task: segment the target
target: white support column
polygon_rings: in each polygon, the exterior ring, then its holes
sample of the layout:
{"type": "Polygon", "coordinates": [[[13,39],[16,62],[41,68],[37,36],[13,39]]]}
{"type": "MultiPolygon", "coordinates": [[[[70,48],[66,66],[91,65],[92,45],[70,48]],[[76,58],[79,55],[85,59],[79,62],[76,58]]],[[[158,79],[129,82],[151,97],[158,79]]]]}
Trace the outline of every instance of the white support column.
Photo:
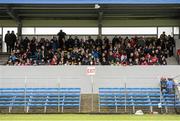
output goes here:
{"type": "Polygon", "coordinates": [[[65,96],[63,96],[62,104],[61,111],[62,112],[64,112],[64,102],[65,96]]]}
{"type": "Polygon", "coordinates": [[[117,98],[116,100],[117,97],[115,95],[115,103],[116,107],[115,105],[116,114],[118,109],[117,104],[117,98]]]}
{"type": "Polygon", "coordinates": [[[168,112],[168,108],[169,107],[165,106],[166,115],[168,112]]]}
{"type": "Polygon", "coordinates": [[[29,107],[26,108],[26,113],[30,112],[29,111],[29,107]]]}
{"type": "Polygon", "coordinates": [[[81,93],[80,91],[80,95],[79,99],[80,97],[79,102],[79,114],[81,111],[81,93]]]}
{"type": "Polygon", "coordinates": [[[27,76],[25,76],[24,85],[25,85],[24,88],[24,112],[28,113],[27,112],[27,99],[26,94],[27,82],[27,76]]]}
{"type": "Polygon", "coordinates": [[[58,79],[58,112],[60,112],[60,76],[58,79]]]}
{"type": "Polygon", "coordinates": [[[152,103],[149,95],[148,98],[148,99],[151,105],[150,108],[150,112],[152,113],[153,112],[153,108],[152,103]]]}
{"type": "Polygon", "coordinates": [[[150,107],[150,111],[152,114],[153,110],[153,107],[151,105],[150,107]]]}
{"type": "Polygon", "coordinates": [[[100,96],[98,96],[99,101],[98,99],[99,103],[98,101],[99,106],[98,104],[99,110],[99,114],[101,112],[100,101],[100,96]]]}
{"type": "MultiPolygon", "coordinates": [[[[132,102],[133,108],[133,113],[135,113],[135,109],[134,102],[132,102]]],[[[131,97],[131,101],[133,99],[132,95],[131,97]]]]}
{"type": "Polygon", "coordinates": [[[94,82],[92,74],[91,76],[91,94],[92,92],[91,97],[91,112],[93,112],[94,100],[94,94],[93,96],[94,92],[94,82]]]}
{"type": "Polygon", "coordinates": [[[125,114],[127,111],[127,89],[126,80],[126,76],[125,79],[125,85],[124,83],[125,89],[125,114]]]}
{"type": "MultiPolygon", "coordinates": [[[[48,112],[47,111],[47,107],[48,106],[44,106],[44,113],[48,112]]],[[[45,105],[47,105],[48,101],[48,97],[49,98],[47,95],[45,105]]]]}
{"type": "Polygon", "coordinates": [[[9,113],[11,113],[12,107],[10,105],[9,109],[9,113]]]}

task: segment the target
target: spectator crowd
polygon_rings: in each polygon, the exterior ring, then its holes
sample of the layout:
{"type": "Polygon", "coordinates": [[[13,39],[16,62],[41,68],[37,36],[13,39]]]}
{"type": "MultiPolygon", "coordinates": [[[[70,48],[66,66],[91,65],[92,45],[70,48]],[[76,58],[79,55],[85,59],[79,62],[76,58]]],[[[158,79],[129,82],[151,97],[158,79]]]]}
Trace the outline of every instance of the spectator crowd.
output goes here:
{"type": "Polygon", "coordinates": [[[169,35],[167,36],[164,31],[159,38],[152,38],[138,37],[136,36],[131,38],[127,37],[123,38],[120,36],[115,36],[111,41],[106,36],[102,38],[98,36],[95,40],[90,36],[85,40],[77,36],[73,37],[69,35],[67,40],[66,33],[60,30],[57,37],[55,36],[50,40],[43,38],[41,38],[39,42],[34,36],[31,40],[27,37],[21,41],[16,40],[13,33],[7,32],[5,37],[5,41],[7,45],[7,51],[11,53],[7,62],[7,65],[167,65],[166,58],[173,55],[173,48],[175,45],[174,38],[169,35]]]}

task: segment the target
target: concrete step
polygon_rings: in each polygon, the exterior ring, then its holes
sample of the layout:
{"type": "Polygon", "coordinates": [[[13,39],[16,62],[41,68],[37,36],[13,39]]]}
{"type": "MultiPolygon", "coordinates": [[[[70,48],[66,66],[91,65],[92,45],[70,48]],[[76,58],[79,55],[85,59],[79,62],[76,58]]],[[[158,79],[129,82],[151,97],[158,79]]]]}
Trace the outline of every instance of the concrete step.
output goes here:
{"type": "Polygon", "coordinates": [[[0,65],[2,65],[6,64],[7,61],[10,55],[9,53],[0,52],[0,65]]]}
{"type": "Polygon", "coordinates": [[[167,60],[167,65],[178,65],[178,62],[174,56],[170,57],[169,57],[165,60],[167,60]]]}

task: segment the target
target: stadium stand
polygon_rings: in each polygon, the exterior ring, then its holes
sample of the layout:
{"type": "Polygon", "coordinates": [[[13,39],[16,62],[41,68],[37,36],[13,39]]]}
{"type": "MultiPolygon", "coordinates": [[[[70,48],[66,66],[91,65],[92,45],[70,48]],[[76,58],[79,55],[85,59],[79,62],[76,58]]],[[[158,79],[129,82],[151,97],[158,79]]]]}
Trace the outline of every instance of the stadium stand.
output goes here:
{"type": "Polygon", "coordinates": [[[134,113],[138,110],[141,110],[145,113],[177,113],[176,109],[180,110],[180,81],[178,86],[174,83],[169,83],[170,86],[165,85],[165,91],[163,91],[162,86],[159,82],[161,77],[173,77],[171,81],[180,80],[180,69],[175,58],[180,62],[180,0],[82,0],[43,0],[39,1],[35,0],[0,0],[0,63],[7,66],[0,66],[0,113],[83,113],[134,113]],[[142,66],[144,65],[154,65],[152,66],[142,66]]]}
{"type": "Polygon", "coordinates": [[[168,107],[173,107],[180,106],[180,101],[179,99],[175,100],[175,94],[162,94],[160,90],[160,88],[99,88],[99,112],[101,112],[101,109],[104,107],[108,107],[115,108],[115,112],[117,113],[119,108],[123,108],[123,106],[126,113],[128,107],[132,107],[132,113],[135,113],[136,109],[136,107],[141,107],[140,109],[146,108],[147,107],[149,108],[149,112],[153,112],[153,108],[165,108],[166,112],[168,112],[168,107]]]}
{"type": "Polygon", "coordinates": [[[61,109],[61,112],[64,112],[64,109],[67,108],[78,108],[79,113],[80,112],[81,98],[81,89],[79,88],[0,88],[0,108],[9,108],[9,112],[11,112],[13,108],[18,107],[24,107],[26,108],[26,112],[29,112],[30,108],[35,107],[35,108],[40,107],[44,107],[44,112],[46,112],[47,108],[50,107],[58,107],[58,113],[61,109]]]}
{"type": "Polygon", "coordinates": [[[82,39],[77,37],[73,38],[71,36],[64,42],[60,42],[55,36],[50,40],[43,38],[38,42],[34,36],[32,40],[30,40],[26,37],[23,41],[19,41],[15,43],[15,49],[13,49],[6,65],[167,65],[166,58],[173,56],[173,52],[171,52],[170,48],[174,48],[175,44],[174,38],[163,33],[159,39],[153,38],[149,38],[137,37],[127,38],[129,37],[124,38],[116,36],[111,41],[105,36],[103,40],[99,37],[95,40],[89,36],[87,40],[82,39]]]}

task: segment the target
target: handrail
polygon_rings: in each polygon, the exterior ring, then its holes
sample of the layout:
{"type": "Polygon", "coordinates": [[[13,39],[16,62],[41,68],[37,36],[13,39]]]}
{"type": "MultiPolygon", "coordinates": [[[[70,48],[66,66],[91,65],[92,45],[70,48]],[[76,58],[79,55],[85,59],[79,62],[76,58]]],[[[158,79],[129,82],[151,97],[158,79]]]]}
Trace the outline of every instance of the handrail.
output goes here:
{"type": "MultiPolygon", "coordinates": [[[[174,94],[174,104],[175,112],[178,114],[180,114],[180,111],[177,110],[178,107],[176,106],[177,102],[177,100],[180,101],[180,91],[178,89],[178,85],[175,85],[174,89],[175,87],[174,94]]],[[[179,106],[179,108],[180,108],[180,107],[179,106]]]]}

